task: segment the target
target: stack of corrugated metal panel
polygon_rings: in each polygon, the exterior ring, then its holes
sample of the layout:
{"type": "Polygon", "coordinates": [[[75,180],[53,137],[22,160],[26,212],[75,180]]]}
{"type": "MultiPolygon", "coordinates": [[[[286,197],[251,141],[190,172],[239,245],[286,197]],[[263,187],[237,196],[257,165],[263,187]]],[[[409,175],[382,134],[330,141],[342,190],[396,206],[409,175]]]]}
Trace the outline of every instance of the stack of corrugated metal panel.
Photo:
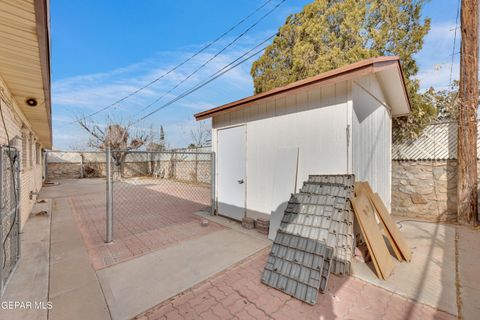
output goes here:
{"type": "MultiPolygon", "coordinates": [[[[264,283],[281,290],[312,304],[313,286],[305,288],[307,293],[303,295],[303,289],[298,293],[278,282],[280,275],[275,276],[273,269],[281,270],[285,264],[290,267],[284,260],[284,256],[278,254],[279,247],[286,246],[281,243],[286,238],[297,237],[303,241],[313,241],[326,250],[333,253],[331,266],[328,271],[324,271],[325,285],[328,279],[329,272],[340,275],[349,274],[351,270],[351,261],[354,249],[353,226],[353,213],[349,199],[353,196],[354,175],[311,175],[304,184],[299,193],[292,195],[289,201],[283,217],[262,278],[264,283]]],[[[288,278],[290,282],[295,280],[301,288],[304,283],[295,278],[288,278]]],[[[301,247],[297,247],[296,251],[306,251],[301,247]]],[[[294,272],[289,270],[282,273],[294,272]]]]}
{"type": "Polygon", "coordinates": [[[353,254],[353,214],[349,200],[353,195],[353,186],[354,178],[350,174],[349,176],[311,176],[307,182],[305,182],[299,194],[292,195],[286,209],[280,226],[280,230],[293,234],[325,242],[329,246],[334,248],[333,264],[331,272],[341,275],[350,273],[351,265],[351,258],[353,254]]]}
{"type": "Polygon", "coordinates": [[[333,252],[333,248],[327,246],[324,242],[278,231],[264,270],[262,277],[262,282],[310,304],[315,304],[317,300],[318,291],[325,292],[327,287],[328,280],[333,252]]]}

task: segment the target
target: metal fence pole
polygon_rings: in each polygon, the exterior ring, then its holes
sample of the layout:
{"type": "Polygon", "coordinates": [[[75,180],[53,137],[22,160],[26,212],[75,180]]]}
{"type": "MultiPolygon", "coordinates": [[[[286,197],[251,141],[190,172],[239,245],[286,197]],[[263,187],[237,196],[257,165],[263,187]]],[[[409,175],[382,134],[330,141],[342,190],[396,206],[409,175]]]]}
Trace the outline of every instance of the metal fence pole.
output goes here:
{"type": "Polygon", "coordinates": [[[80,153],[80,178],[84,178],[84,157],[83,153],[80,153]]]}
{"type": "Polygon", "coordinates": [[[106,176],[107,180],[106,185],[106,242],[108,243],[112,242],[113,238],[113,212],[112,208],[113,202],[112,182],[111,161],[111,150],[109,146],[106,151],[106,176]]]}
{"type": "Polygon", "coordinates": [[[45,173],[44,181],[48,181],[48,151],[45,151],[44,163],[45,173]]]}
{"type": "Polygon", "coordinates": [[[210,156],[211,156],[211,215],[215,215],[216,213],[216,196],[215,198],[216,192],[216,187],[215,183],[216,179],[215,180],[216,173],[215,158],[215,154],[213,151],[210,156]]]}
{"type": "Polygon", "coordinates": [[[15,148],[16,157],[14,158],[18,159],[14,162],[14,168],[12,168],[12,172],[15,176],[16,183],[16,187],[14,191],[16,194],[17,203],[15,204],[16,206],[16,211],[17,219],[16,217],[17,231],[17,235],[18,233],[17,240],[17,259],[16,263],[17,263],[21,255],[21,251],[20,230],[20,223],[21,201],[20,202],[21,195],[21,186],[20,167],[19,158],[20,154],[18,150],[16,149],[15,148]]]}

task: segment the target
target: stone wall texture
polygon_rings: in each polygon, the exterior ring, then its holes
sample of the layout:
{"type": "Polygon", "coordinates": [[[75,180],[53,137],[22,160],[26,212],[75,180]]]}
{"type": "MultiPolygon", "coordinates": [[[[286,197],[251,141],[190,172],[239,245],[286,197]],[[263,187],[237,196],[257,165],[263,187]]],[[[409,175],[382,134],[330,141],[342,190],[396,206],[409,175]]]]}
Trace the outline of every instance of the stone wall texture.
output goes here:
{"type": "Polygon", "coordinates": [[[456,208],[457,198],[456,191],[457,181],[456,177],[457,165],[456,160],[425,160],[423,161],[393,161],[392,166],[392,213],[399,216],[441,221],[454,220],[456,216],[456,208]]]}

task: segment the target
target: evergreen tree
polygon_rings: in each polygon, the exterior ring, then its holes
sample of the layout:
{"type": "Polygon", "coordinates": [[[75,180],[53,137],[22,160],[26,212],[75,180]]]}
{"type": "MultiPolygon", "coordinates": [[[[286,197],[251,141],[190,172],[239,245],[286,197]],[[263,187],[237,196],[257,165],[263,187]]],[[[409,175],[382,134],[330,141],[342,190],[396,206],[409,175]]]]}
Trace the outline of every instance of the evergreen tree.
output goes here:
{"type": "Polygon", "coordinates": [[[426,97],[418,93],[420,83],[415,78],[418,68],[413,56],[422,49],[424,35],[430,30],[430,19],[421,19],[421,11],[425,0],[316,0],[310,4],[306,5],[302,11],[288,17],[271,44],[260,58],[252,64],[251,72],[254,82],[255,94],[259,93],[367,58],[386,55],[398,55],[401,61],[413,110],[410,116],[396,121],[396,125],[400,125],[406,136],[416,135],[435,115],[435,109],[426,97]]]}

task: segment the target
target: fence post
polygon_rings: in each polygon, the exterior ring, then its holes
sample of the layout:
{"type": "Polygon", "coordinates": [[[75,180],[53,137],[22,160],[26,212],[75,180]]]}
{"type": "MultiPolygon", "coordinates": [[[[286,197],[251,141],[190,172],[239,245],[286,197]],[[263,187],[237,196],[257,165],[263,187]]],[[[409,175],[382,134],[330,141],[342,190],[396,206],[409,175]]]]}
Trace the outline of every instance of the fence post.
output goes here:
{"type": "Polygon", "coordinates": [[[211,215],[215,215],[216,213],[216,201],[215,197],[216,193],[216,187],[215,183],[216,179],[215,180],[216,173],[215,168],[216,170],[215,161],[215,152],[211,152],[211,199],[211,215]]]}
{"type": "Polygon", "coordinates": [[[20,164],[19,160],[20,158],[20,152],[16,149],[14,149],[16,154],[16,159],[17,159],[14,163],[14,168],[12,168],[13,173],[11,173],[15,175],[16,187],[14,191],[16,194],[17,203],[15,204],[16,206],[15,212],[17,216],[16,220],[17,226],[17,234],[18,232],[17,241],[17,259],[16,264],[20,258],[21,254],[20,227],[20,214],[22,203],[20,200],[21,196],[21,189],[20,164]]]}
{"type": "Polygon", "coordinates": [[[106,207],[106,242],[109,243],[113,241],[113,212],[112,207],[113,203],[112,177],[111,166],[111,150],[109,146],[106,151],[106,164],[105,162],[106,168],[106,207]]]}
{"type": "Polygon", "coordinates": [[[80,153],[80,178],[84,179],[84,154],[82,153],[80,153]]]}
{"type": "Polygon", "coordinates": [[[47,182],[48,180],[48,151],[45,151],[45,155],[44,159],[45,163],[44,162],[45,174],[44,181],[47,182]]]}

